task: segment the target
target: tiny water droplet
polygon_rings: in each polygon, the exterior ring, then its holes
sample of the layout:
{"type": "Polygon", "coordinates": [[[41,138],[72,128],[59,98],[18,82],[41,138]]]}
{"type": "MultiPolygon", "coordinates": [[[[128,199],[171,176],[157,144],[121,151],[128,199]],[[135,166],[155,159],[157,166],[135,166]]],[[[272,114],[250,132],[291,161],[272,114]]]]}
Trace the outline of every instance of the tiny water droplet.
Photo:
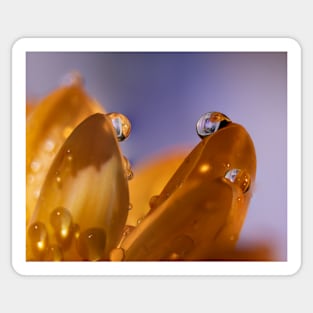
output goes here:
{"type": "Polygon", "coordinates": [[[204,114],[203,114],[198,121],[196,125],[196,130],[198,135],[201,139],[214,133],[220,129],[224,127],[229,123],[232,121],[225,115],[219,112],[209,112],[204,114]]]}
{"type": "Polygon", "coordinates": [[[194,245],[194,241],[187,235],[183,234],[178,236],[172,240],[167,248],[167,250],[164,255],[161,259],[164,260],[183,260],[189,252],[193,249],[194,245]]]}
{"type": "Polygon", "coordinates": [[[113,126],[116,132],[118,141],[124,141],[130,135],[131,129],[131,124],[127,117],[125,115],[118,113],[113,112],[106,115],[111,119],[111,121],[113,126]]]}
{"type": "Polygon", "coordinates": [[[59,246],[55,245],[51,245],[48,249],[45,255],[45,261],[63,261],[64,259],[62,250],[59,246]]]}
{"type": "Polygon", "coordinates": [[[57,170],[55,173],[55,179],[58,186],[59,187],[61,187],[61,184],[62,180],[60,174],[59,170],[58,172],[57,170]]]}
{"type": "Polygon", "coordinates": [[[123,236],[125,236],[125,237],[129,235],[132,231],[133,230],[135,229],[135,226],[129,225],[125,225],[123,231],[123,236]]]}
{"type": "Polygon", "coordinates": [[[137,220],[137,225],[141,224],[143,221],[145,217],[144,216],[140,218],[137,220]]]}
{"type": "Polygon", "coordinates": [[[61,244],[64,248],[69,246],[72,238],[73,233],[72,222],[72,217],[69,211],[66,209],[62,207],[58,207],[51,212],[50,217],[50,222],[53,228],[54,228],[56,240],[61,244]]]}
{"type": "Polygon", "coordinates": [[[44,224],[40,222],[35,222],[29,226],[28,231],[27,233],[29,242],[31,246],[32,251],[35,257],[41,259],[43,256],[48,246],[48,233],[44,224]]]}
{"type": "Polygon", "coordinates": [[[34,191],[33,194],[36,199],[38,199],[40,196],[40,190],[38,189],[34,191]]]}
{"type": "Polygon", "coordinates": [[[32,184],[34,182],[35,178],[33,175],[27,175],[27,183],[32,184]]]}
{"type": "Polygon", "coordinates": [[[244,193],[248,191],[250,187],[251,181],[251,179],[249,174],[247,171],[239,169],[232,169],[228,171],[227,171],[225,175],[225,178],[231,182],[239,186],[243,192],[244,193]]]}
{"type": "Polygon", "coordinates": [[[130,162],[128,158],[124,156],[123,157],[122,162],[123,160],[123,166],[127,179],[130,180],[132,179],[134,175],[133,174],[132,167],[130,162]]]}
{"type": "Polygon", "coordinates": [[[77,240],[77,249],[81,257],[85,260],[93,261],[97,261],[103,258],[105,246],[106,244],[106,235],[104,230],[100,228],[90,228],[80,233],[80,235],[77,240]]]}
{"type": "Polygon", "coordinates": [[[160,196],[158,195],[154,195],[150,198],[149,203],[149,205],[151,209],[152,210],[153,210],[157,207],[158,201],[160,198],[160,196]]]}
{"type": "Polygon", "coordinates": [[[47,139],[44,144],[44,150],[47,152],[52,152],[54,150],[55,146],[55,144],[53,140],[49,139],[47,139]]]}
{"type": "Polygon", "coordinates": [[[67,149],[66,152],[66,157],[68,161],[72,161],[73,157],[70,149],[67,149]]]}
{"type": "Polygon", "coordinates": [[[130,203],[129,202],[128,210],[132,210],[133,209],[133,205],[130,203]]]}
{"type": "Polygon", "coordinates": [[[36,161],[32,161],[30,165],[32,171],[35,173],[39,171],[41,167],[41,163],[39,161],[35,160],[36,161]]]}
{"type": "Polygon", "coordinates": [[[110,257],[109,255],[110,261],[123,261],[125,257],[125,253],[124,249],[120,248],[115,248],[110,251],[110,257]]]}

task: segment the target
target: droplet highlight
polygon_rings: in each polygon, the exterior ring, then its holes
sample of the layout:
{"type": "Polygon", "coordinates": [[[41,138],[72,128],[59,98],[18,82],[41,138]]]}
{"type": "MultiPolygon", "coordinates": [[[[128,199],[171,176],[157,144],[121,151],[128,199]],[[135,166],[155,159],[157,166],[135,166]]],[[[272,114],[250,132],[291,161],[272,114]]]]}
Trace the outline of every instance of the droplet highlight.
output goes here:
{"type": "Polygon", "coordinates": [[[46,250],[48,246],[48,233],[44,224],[40,222],[36,222],[29,226],[27,234],[28,236],[28,241],[31,247],[32,252],[36,259],[42,259],[46,250]]]}
{"type": "Polygon", "coordinates": [[[104,230],[100,228],[90,228],[86,230],[82,232],[81,232],[77,240],[77,249],[80,255],[84,260],[93,261],[97,261],[103,258],[106,242],[106,235],[104,230]]]}
{"type": "Polygon", "coordinates": [[[113,112],[106,115],[111,119],[111,121],[113,126],[116,132],[117,137],[118,141],[123,141],[129,137],[131,130],[131,124],[127,117],[125,115],[118,113],[113,112]]]}
{"type": "Polygon", "coordinates": [[[70,244],[72,238],[73,232],[72,221],[72,217],[69,211],[66,209],[62,207],[58,207],[51,212],[50,217],[50,222],[53,228],[54,228],[55,234],[56,239],[60,245],[64,248],[68,247],[70,244]]]}
{"type": "Polygon", "coordinates": [[[63,261],[64,259],[63,253],[60,247],[56,245],[51,245],[47,250],[46,254],[45,255],[45,261],[63,261]]]}
{"type": "Polygon", "coordinates": [[[231,182],[239,186],[243,192],[244,193],[248,191],[250,187],[251,181],[251,179],[249,174],[247,171],[239,169],[232,169],[228,171],[227,171],[225,175],[225,178],[231,182]]]}
{"type": "Polygon", "coordinates": [[[196,125],[196,129],[198,136],[202,139],[210,135],[211,135],[231,122],[231,120],[225,115],[219,112],[209,112],[204,114],[203,114],[198,121],[196,125]]]}

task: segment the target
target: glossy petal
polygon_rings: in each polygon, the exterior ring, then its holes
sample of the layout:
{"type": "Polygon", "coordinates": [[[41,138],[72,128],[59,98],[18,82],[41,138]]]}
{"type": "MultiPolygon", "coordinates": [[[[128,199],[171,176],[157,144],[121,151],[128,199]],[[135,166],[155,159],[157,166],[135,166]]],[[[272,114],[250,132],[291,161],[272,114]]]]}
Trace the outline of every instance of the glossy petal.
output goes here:
{"type": "Polygon", "coordinates": [[[27,105],[26,148],[27,146],[26,157],[26,197],[27,195],[26,224],[32,215],[42,187],[45,177],[56,154],[66,139],[77,125],[88,116],[94,113],[103,111],[99,104],[88,96],[81,86],[77,84],[60,88],[53,92],[36,105],[27,105]]]}
{"type": "Polygon", "coordinates": [[[188,153],[186,149],[181,148],[153,158],[148,161],[144,162],[134,169],[135,174],[132,180],[129,181],[129,188],[132,207],[129,213],[126,224],[128,225],[137,226],[137,221],[147,214],[154,199],[156,199],[166,184],[173,175],[188,153]]]}
{"type": "Polygon", "coordinates": [[[155,203],[155,207],[130,234],[126,237],[121,246],[125,253],[124,260],[208,260],[222,247],[225,251],[233,250],[243,224],[253,189],[256,170],[256,157],[253,142],[244,128],[238,124],[230,123],[228,126],[205,138],[201,141],[184,161],[163,190],[155,203]],[[250,174],[251,184],[247,192],[243,192],[241,185],[228,181],[224,176],[230,168],[241,169],[250,174]]]}
{"type": "MultiPolygon", "coordinates": [[[[28,259],[36,259],[36,249],[33,245],[38,243],[38,232],[33,237],[28,234],[38,223],[44,226],[49,237],[44,243],[48,247],[56,245],[60,247],[65,260],[88,260],[95,261],[108,258],[110,250],[116,246],[121,234],[127,218],[129,202],[128,183],[122,164],[122,158],[114,131],[111,122],[105,115],[99,113],[90,116],[74,129],[57,154],[50,168],[41,191],[34,214],[29,222],[27,240],[28,259]]],[[[46,256],[45,250],[40,259],[44,260],[46,256]]]]}

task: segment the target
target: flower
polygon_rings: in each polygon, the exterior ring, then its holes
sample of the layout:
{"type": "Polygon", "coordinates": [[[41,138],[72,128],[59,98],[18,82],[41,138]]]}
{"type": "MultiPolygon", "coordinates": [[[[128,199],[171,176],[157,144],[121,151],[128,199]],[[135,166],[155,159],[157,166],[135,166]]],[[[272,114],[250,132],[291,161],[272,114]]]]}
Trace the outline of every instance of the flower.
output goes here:
{"type": "Polygon", "coordinates": [[[256,170],[256,157],[253,142],[245,129],[219,113],[215,112],[205,116],[199,125],[210,125],[210,131],[204,129],[199,144],[189,153],[177,151],[143,168],[136,173],[134,180],[129,181],[131,170],[119,147],[119,138],[124,138],[123,134],[117,135],[125,129],[129,133],[131,127],[116,113],[107,115],[100,105],[85,92],[81,84],[76,82],[51,93],[35,107],[29,107],[27,116],[26,201],[26,259],[44,261],[136,261],[269,259],[269,252],[262,246],[240,252],[235,248],[245,217],[253,190],[256,170]]]}

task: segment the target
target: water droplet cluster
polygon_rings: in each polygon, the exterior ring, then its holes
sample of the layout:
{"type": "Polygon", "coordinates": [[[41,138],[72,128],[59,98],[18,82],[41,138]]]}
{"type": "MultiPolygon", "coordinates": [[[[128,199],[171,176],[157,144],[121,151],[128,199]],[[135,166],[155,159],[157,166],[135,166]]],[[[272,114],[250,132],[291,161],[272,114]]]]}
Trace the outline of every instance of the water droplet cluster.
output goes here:
{"type": "Polygon", "coordinates": [[[36,260],[49,261],[62,261],[65,253],[71,249],[75,249],[81,260],[92,261],[98,261],[103,259],[106,245],[106,234],[104,229],[95,227],[86,229],[81,231],[79,225],[74,223],[71,215],[69,211],[62,207],[58,207],[51,212],[50,217],[50,225],[53,229],[53,233],[48,233],[47,226],[40,222],[35,222],[28,227],[27,238],[27,244],[31,250],[32,258],[36,260]]]}

